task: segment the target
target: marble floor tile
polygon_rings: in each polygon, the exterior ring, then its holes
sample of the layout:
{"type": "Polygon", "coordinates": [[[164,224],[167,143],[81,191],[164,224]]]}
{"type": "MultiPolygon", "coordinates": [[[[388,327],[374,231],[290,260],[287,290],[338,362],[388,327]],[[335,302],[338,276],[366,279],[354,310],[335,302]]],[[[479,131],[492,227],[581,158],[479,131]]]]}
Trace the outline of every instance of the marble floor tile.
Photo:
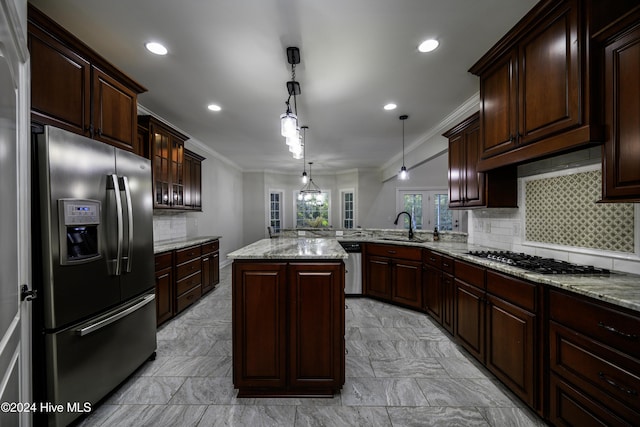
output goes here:
{"type": "Polygon", "coordinates": [[[433,407],[405,408],[393,407],[387,409],[391,420],[394,427],[422,427],[426,426],[433,427],[487,427],[491,426],[498,427],[512,427],[512,424],[489,424],[478,410],[472,407],[433,407]]]}
{"type": "Polygon", "coordinates": [[[100,420],[91,418],[87,420],[86,426],[99,427],[172,427],[176,426],[187,427],[196,427],[204,414],[206,409],[206,405],[118,405],[118,409],[110,414],[106,419],[100,420]]]}
{"type": "Polygon", "coordinates": [[[345,358],[345,377],[367,377],[372,378],[376,376],[374,372],[372,367],[370,358],[365,356],[358,356],[347,355],[345,358]]]}
{"type": "Polygon", "coordinates": [[[450,378],[447,372],[436,358],[430,358],[422,357],[420,358],[371,359],[371,365],[375,374],[375,377],[380,378],[386,377],[391,378],[450,378]]]}
{"type": "Polygon", "coordinates": [[[382,328],[372,328],[364,327],[359,329],[362,340],[370,341],[383,340],[417,340],[417,337],[411,328],[394,328],[390,327],[382,328]]]}
{"type": "Polygon", "coordinates": [[[506,395],[489,379],[479,379],[433,378],[431,379],[418,379],[416,380],[423,392],[430,406],[466,406],[489,407],[506,407],[515,406],[512,400],[506,395]]]}
{"type": "Polygon", "coordinates": [[[342,398],[342,405],[348,406],[428,406],[428,403],[423,394],[420,388],[414,379],[380,378],[347,378],[341,394],[342,398]]]}
{"type": "Polygon", "coordinates": [[[232,427],[236,426],[267,427],[274,427],[293,426],[295,422],[296,406],[256,406],[224,405],[213,405],[208,407],[197,427],[232,427]]]}
{"type": "Polygon", "coordinates": [[[182,377],[231,377],[232,373],[232,356],[176,356],[171,358],[166,362],[153,374],[156,376],[182,377]]]}
{"type": "Polygon", "coordinates": [[[359,426],[382,427],[391,427],[392,425],[385,407],[355,407],[333,406],[298,406],[296,412],[295,427],[323,427],[327,426],[338,427],[352,427],[359,426]]]}
{"type": "Polygon", "coordinates": [[[207,355],[212,356],[221,355],[232,356],[232,340],[216,340],[213,345],[211,349],[207,355]]]}
{"type": "Polygon", "coordinates": [[[107,403],[112,404],[167,404],[172,397],[184,382],[186,378],[174,377],[134,377],[133,380],[126,383],[118,389],[107,399],[107,403]]]}
{"type": "Polygon", "coordinates": [[[499,408],[479,407],[478,410],[488,421],[491,426],[501,426],[524,427],[542,427],[547,425],[539,417],[526,408],[513,408],[509,407],[503,408],[499,408]]]}
{"type": "Polygon", "coordinates": [[[204,404],[208,405],[217,404],[252,404],[254,400],[244,399],[238,399],[236,396],[238,391],[233,388],[232,378],[200,377],[192,377],[186,379],[180,388],[171,399],[170,404],[204,404]]]}
{"type": "Polygon", "coordinates": [[[465,358],[449,357],[442,357],[436,359],[442,366],[451,378],[487,378],[487,374],[483,370],[479,369],[476,365],[465,358]]]}

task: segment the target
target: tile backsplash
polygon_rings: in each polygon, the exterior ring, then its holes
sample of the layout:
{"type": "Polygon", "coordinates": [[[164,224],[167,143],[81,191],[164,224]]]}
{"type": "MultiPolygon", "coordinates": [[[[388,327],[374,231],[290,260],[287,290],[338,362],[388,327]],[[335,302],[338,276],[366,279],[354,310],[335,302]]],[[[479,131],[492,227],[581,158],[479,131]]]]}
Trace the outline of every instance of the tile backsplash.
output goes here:
{"type": "Polygon", "coordinates": [[[153,228],[154,242],[158,242],[184,238],[187,236],[187,217],[183,214],[168,214],[154,213],[153,218],[153,228]]]}
{"type": "Polygon", "coordinates": [[[539,179],[535,177],[526,178],[523,188],[525,192],[525,240],[528,241],[627,253],[634,254],[634,206],[630,203],[597,204],[601,197],[601,170],[594,170],[539,179]]]}

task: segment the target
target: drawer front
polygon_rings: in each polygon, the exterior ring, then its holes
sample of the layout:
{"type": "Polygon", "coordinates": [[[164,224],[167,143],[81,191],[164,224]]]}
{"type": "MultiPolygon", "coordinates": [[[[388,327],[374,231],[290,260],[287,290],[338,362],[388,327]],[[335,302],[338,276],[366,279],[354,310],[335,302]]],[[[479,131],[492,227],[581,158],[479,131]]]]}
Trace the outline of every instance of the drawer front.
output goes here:
{"type": "Polygon", "coordinates": [[[589,394],[596,395],[602,392],[613,397],[613,402],[624,403],[634,410],[640,412],[640,362],[603,346],[589,338],[575,332],[552,321],[549,328],[550,346],[550,368],[568,379],[589,394]]]}
{"type": "Polygon", "coordinates": [[[536,305],[537,285],[530,283],[508,276],[504,275],[488,270],[486,274],[486,283],[487,291],[503,299],[519,306],[531,312],[536,312],[537,304],[536,305]]]}
{"type": "Polygon", "coordinates": [[[176,250],[176,264],[181,264],[188,261],[192,260],[201,256],[201,245],[193,246],[178,250],[176,250]]]}
{"type": "Polygon", "coordinates": [[[201,259],[198,257],[197,259],[178,265],[176,271],[176,280],[180,280],[188,276],[201,271],[201,259]]]}
{"type": "Polygon", "coordinates": [[[450,257],[445,255],[441,255],[441,267],[443,271],[453,275],[454,272],[454,262],[453,258],[450,257]]]}
{"type": "Polygon", "coordinates": [[[455,278],[483,289],[485,288],[485,269],[481,267],[472,264],[457,260],[454,260],[454,272],[455,278]]]}
{"type": "Polygon", "coordinates": [[[166,268],[170,268],[172,265],[172,252],[166,252],[155,255],[155,271],[157,271],[162,270],[166,268]]]}
{"type": "Polygon", "coordinates": [[[555,426],[627,426],[636,425],[637,420],[640,419],[640,414],[625,407],[620,408],[614,403],[613,408],[605,405],[598,399],[586,394],[579,388],[565,381],[552,373],[550,377],[550,389],[549,396],[550,408],[549,419],[555,426]]]}
{"type": "Polygon", "coordinates": [[[178,314],[179,313],[194,303],[200,298],[201,294],[201,286],[198,286],[177,298],[177,306],[176,308],[178,314]]]}
{"type": "Polygon", "coordinates": [[[176,285],[177,295],[179,296],[195,287],[196,286],[201,285],[202,281],[202,275],[200,271],[196,273],[191,275],[181,280],[177,281],[176,285]]]}
{"type": "Polygon", "coordinates": [[[549,294],[550,318],[573,329],[634,357],[640,358],[640,317],[628,314],[620,310],[578,297],[551,290],[549,294]]]}
{"type": "Polygon", "coordinates": [[[439,269],[441,268],[441,264],[442,256],[439,254],[430,250],[425,250],[424,253],[424,258],[423,262],[439,269]]]}
{"type": "Polygon", "coordinates": [[[374,255],[386,257],[396,258],[419,261],[422,261],[422,249],[417,247],[412,247],[396,245],[376,244],[369,244],[367,248],[368,255],[374,255]]]}
{"type": "Polygon", "coordinates": [[[219,250],[219,242],[220,241],[216,240],[214,241],[202,244],[201,249],[202,247],[201,251],[203,255],[205,254],[212,253],[219,250]]]}

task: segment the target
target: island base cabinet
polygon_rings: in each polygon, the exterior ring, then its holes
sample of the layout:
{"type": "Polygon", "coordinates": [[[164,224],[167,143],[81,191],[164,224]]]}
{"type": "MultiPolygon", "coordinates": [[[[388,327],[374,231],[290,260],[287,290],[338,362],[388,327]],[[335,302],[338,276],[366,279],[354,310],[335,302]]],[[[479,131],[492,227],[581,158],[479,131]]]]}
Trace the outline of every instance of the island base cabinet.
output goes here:
{"type": "Polygon", "coordinates": [[[331,396],[341,388],[344,383],[345,346],[344,337],[345,324],[344,315],[344,262],[249,262],[235,261],[233,267],[233,373],[234,385],[238,390],[238,397],[254,397],[331,396]]]}

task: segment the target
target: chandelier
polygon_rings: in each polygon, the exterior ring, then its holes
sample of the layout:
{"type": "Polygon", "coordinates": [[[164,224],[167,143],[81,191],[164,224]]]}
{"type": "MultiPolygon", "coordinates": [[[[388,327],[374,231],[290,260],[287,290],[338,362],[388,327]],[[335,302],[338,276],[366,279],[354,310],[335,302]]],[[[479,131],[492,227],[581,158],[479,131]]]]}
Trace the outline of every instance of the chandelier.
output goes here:
{"type": "Polygon", "coordinates": [[[313,181],[311,170],[313,162],[308,162],[309,166],[309,178],[307,183],[303,186],[298,195],[298,200],[301,201],[312,204],[321,205],[324,203],[324,196],[319,188],[313,181]]]}

